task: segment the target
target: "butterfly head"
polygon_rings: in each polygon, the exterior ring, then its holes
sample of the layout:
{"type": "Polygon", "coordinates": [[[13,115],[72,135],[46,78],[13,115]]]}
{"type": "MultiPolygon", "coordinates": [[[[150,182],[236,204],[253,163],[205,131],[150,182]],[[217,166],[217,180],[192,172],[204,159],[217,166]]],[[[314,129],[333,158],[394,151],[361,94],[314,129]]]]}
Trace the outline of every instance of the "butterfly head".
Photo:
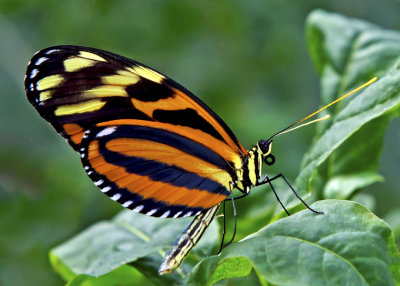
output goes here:
{"type": "Polygon", "coordinates": [[[272,151],[272,140],[270,139],[268,140],[261,140],[257,143],[258,149],[259,149],[263,159],[264,163],[268,165],[269,166],[273,165],[275,162],[275,158],[273,154],[271,153],[272,151]]]}

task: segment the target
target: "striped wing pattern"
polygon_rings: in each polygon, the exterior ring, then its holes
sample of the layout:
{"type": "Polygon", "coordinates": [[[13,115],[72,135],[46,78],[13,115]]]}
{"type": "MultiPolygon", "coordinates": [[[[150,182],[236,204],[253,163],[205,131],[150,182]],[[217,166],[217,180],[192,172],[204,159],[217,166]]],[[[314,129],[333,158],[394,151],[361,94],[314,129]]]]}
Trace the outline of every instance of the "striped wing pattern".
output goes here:
{"type": "Polygon", "coordinates": [[[235,179],[235,170],[240,168],[242,155],[248,154],[227,126],[215,113],[189,91],[164,75],[137,62],[115,54],[97,49],[74,46],[57,46],[45,49],[35,54],[28,66],[25,81],[25,87],[28,98],[38,111],[69,143],[81,156],[84,167],[89,176],[102,191],[125,207],[153,216],[172,217],[188,216],[198,214],[220,203],[229,193],[229,182],[235,179]]]}
{"type": "Polygon", "coordinates": [[[224,170],[229,167],[223,157],[199,143],[168,129],[156,128],[150,124],[144,125],[137,121],[122,121],[120,125],[98,127],[87,132],[82,144],[88,148],[82,148],[81,154],[83,165],[89,176],[101,190],[117,202],[130,209],[156,217],[176,217],[197,215],[219,203],[229,195],[228,189],[231,176],[224,170]]]}
{"type": "Polygon", "coordinates": [[[53,125],[70,143],[74,149],[78,151],[83,132],[100,122],[125,118],[168,123],[175,125],[191,127],[195,130],[200,130],[224,142],[234,151],[240,153],[247,153],[240,144],[227,125],[209,108],[194,95],[174,81],[158,72],[130,59],[108,52],[92,48],[76,46],[56,46],[39,51],[31,60],[28,66],[25,82],[25,87],[29,101],[34,105],[41,115],[53,125]]]}

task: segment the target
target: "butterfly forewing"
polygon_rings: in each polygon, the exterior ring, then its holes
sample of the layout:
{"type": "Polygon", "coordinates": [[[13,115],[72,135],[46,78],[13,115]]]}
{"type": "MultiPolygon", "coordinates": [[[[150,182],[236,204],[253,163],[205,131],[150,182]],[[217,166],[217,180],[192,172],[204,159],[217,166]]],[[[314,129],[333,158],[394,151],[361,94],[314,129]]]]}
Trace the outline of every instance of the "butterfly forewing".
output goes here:
{"type": "Polygon", "coordinates": [[[57,46],[42,50],[34,56],[28,66],[25,83],[28,99],[45,119],[65,138],[76,151],[80,152],[86,170],[89,176],[102,191],[124,206],[152,216],[177,217],[187,215],[194,215],[219,203],[228,195],[229,182],[235,180],[236,172],[241,166],[241,159],[247,152],[238,141],[226,124],[207,106],[187,90],[164,75],[137,62],[115,54],[97,49],[74,46],[57,46]]]}
{"type": "Polygon", "coordinates": [[[133,60],[108,52],[91,48],[72,46],[57,46],[42,50],[33,57],[28,67],[25,82],[25,87],[29,101],[34,105],[41,115],[53,125],[60,134],[66,138],[74,149],[78,151],[84,132],[99,123],[111,120],[126,118],[169,123],[201,130],[226,143],[230,148],[239,153],[246,153],[231,131],[221,119],[196,97],[184,88],[169,78],[133,60]]]}

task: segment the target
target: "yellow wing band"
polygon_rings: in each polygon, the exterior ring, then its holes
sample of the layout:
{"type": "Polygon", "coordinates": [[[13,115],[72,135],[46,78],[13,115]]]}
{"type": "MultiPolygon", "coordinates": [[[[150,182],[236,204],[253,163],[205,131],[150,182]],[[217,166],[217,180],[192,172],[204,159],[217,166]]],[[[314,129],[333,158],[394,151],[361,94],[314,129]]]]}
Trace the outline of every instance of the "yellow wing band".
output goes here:
{"type": "Polygon", "coordinates": [[[89,52],[83,51],[81,51],[78,56],[74,56],[65,60],[64,65],[65,71],[70,72],[74,72],[91,66],[95,64],[99,61],[105,62],[106,60],[98,55],[89,52]]]}
{"type": "Polygon", "coordinates": [[[95,111],[100,109],[107,103],[100,100],[91,100],[87,101],[75,104],[68,105],[64,105],[59,107],[55,110],[55,115],[58,116],[72,115],[73,114],[83,113],[95,111]]]}

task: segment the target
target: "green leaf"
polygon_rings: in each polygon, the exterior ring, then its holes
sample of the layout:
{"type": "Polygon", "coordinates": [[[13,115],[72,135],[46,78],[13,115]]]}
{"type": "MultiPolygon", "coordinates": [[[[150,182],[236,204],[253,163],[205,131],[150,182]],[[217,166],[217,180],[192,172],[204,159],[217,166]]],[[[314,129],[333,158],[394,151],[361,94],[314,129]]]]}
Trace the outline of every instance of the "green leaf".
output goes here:
{"type": "Polygon", "coordinates": [[[182,274],[182,269],[187,269],[188,261],[190,257],[182,264],[181,268],[167,275],[159,276],[158,269],[161,263],[159,255],[152,255],[137,260],[129,264],[142,273],[148,280],[152,282],[156,285],[160,286],[167,285],[165,286],[173,285],[177,285],[182,284],[183,275],[182,274]]]}
{"type": "Polygon", "coordinates": [[[142,274],[132,267],[124,265],[116,269],[101,277],[94,277],[87,275],[78,275],[71,280],[67,285],[68,286],[121,286],[127,286],[142,285],[146,283],[148,285],[149,281],[144,278],[142,274]]]}
{"type": "MultiPolygon", "coordinates": [[[[400,102],[400,74],[399,70],[400,40],[400,34],[389,30],[385,30],[366,22],[323,11],[317,10],[310,14],[307,21],[307,35],[310,52],[317,70],[321,77],[321,95],[325,103],[332,101],[357,86],[375,76],[379,77],[377,82],[329,110],[332,121],[321,126],[317,139],[304,158],[301,172],[296,180],[295,184],[300,193],[313,190],[317,197],[326,198],[321,193],[324,185],[333,178],[339,176],[354,176],[358,173],[367,172],[376,172],[379,166],[379,159],[382,148],[384,131],[391,117],[398,113],[400,102]]],[[[348,186],[340,196],[351,195],[361,184],[355,184],[351,190],[348,186]]],[[[372,183],[377,180],[369,179],[368,183],[372,183]]],[[[368,184],[365,180],[363,187],[368,184]]]]}
{"type": "MultiPolygon", "coordinates": [[[[131,211],[123,211],[112,220],[100,222],[92,226],[75,237],[52,250],[50,254],[50,258],[53,268],[67,281],[73,279],[76,275],[84,274],[96,277],[106,274],[121,266],[145,257],[147,258],[154,257],[155,262],[150,263],[153,273],[156,273],[163,257],[163,251],[169,248],[179,236],[190,222],[193,218],[173,219],[175,220],[154,218],[135,213],[131,211]]],[[[202,251],[206,253],[210,251],[219,234],[217,226],[214,222],[209,228],[199,246],[202,251]]],[[[142,265],[138,264],[138,268],[149,269],[149,261],[144,260],[142,265]]],[[[169,277],[177,276],[176,272],[169,277]]],[[[171,280],[166,278],[163,280],[171,280]]]]}
{"type": "Polygon", "coordinates": [[[396,208],[392,210],[385,216],[384,220],[391,226],[394,233],[397,245],[397,247],[400,247],[400,208],[396,208]]]}
{"type": "Polygon", "coordinates": [[[362,188],[376,182],[383,182],[383,177],[375,173],[371,172],[363,172],[347,175],[336,176],[331,178],[326,185],[324,189],[324,198],[345,199],[350,198],[355,190],[362,188]]]}
{"type": "Polygon", "coordinates": [[[239,256],[235,257],[227,258],[221,261],[220,257],[215,255],[206,258],[200,263],[195,266],[192,271],[186,284],[193,286],[212,285],[223,279],[228,278],[245,277],[249,275],[253,267],[251,262],[248,258],[239,256]]]}
{"type": "Polygon", "coordinates": [[[352,200],[364,206],[370,210],[372,210],[371,211],[376,209],[376,198],[372,195],[367,193],[363,193],[359,192],[360,193],[356,193],[352,198],[352,200]]]}
{"type": "MultiPolygon", "coordinates": [[[[226,248],[220,257],[214,256],[199,263],[191,273],[189,282],[200,281],[211,283],[219,268],[227,268],[223,265],[234,257],[247,257],[259,275],[276,285],[394,285],[400,282],[400,256],[395,246],[393,234],[389,226],[360,204],[348,201],[332,200],[326,200],[315,203],[311,206],[318,210],[324,211],[324,215],[316,215],[307,210],[302,211],[296,214],[273,223],[251,236],[226,248]],[[214,270],[208,266],[215,266],[214,270]],[[208,267],[208,271],[203,270],[208,267]]],[[[240,270],[231,269],[231,278],[239,274],[240,270]]]]}
{"type": "Polygon", "coordinates": [[[234,257],[228,259],[224,261],[224,263],[220,265],[212,275],[210,279],[210,284],[214,284],[219,281],[226,278],[237,277],[244,277],[249,275],[252,269],[252,264],[248,258],[244,257],[234,257]]]}

